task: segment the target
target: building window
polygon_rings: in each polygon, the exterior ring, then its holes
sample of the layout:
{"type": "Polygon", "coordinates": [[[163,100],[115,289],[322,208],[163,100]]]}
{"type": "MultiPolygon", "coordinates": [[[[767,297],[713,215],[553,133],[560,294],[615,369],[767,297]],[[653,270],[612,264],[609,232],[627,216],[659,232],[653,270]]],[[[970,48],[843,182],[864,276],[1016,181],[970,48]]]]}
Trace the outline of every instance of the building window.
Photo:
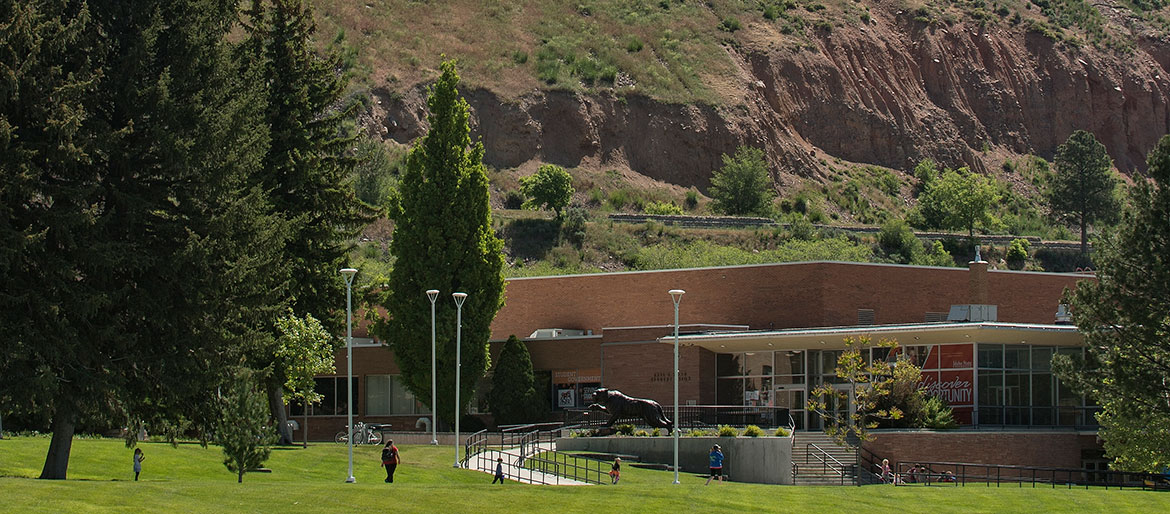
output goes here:
{"type": "MultiPolygon", "coordinates": [[[[321,397],[321,401],[316,404],[310,405],[308,414],[312,416],[326,416],[347,415],[348,394],[345,377],[316,377],[315,382],[315,390],[321,397]]],[[[298,402],[291,402],[290,407],[290,416],[301,416],[305,415],[304,407],[298,402]]],[[[353,377],[352,383],[355,393],[354,401],[359,400],[356,396],[358,381],[357,377],[353,377]]]]}
{"type": "Polygon", "coordinates": [[[979,425],[1075,426],[1093,425],[1095,420],[1090,413],[1096,409],[1086,403],[1085,398],[1062,384],[1051,371],[1051,360],[1054,354],[1080,354],[1083,349],[1066,347],[1057,348],[1027,345],[978,344],[978,382],[979,425]]]}
{"type": "Polygon", "coordinates": [[[365,414],[369,416],[427,414],[427,410],[399,380],[398,375],[367,375],[366,379],[365,404],[365,414]]]}

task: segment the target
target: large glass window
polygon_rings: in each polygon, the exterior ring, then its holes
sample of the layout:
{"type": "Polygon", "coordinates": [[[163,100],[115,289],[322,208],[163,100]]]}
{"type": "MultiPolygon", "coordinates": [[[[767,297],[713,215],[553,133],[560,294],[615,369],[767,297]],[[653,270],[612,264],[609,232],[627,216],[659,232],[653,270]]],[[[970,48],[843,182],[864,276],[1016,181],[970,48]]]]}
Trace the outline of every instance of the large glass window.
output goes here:
{"type": "Polygon", "coordinates": [[[370,375],[366,377],[365,406],[366,415],[374,416],[385,415],[405,415],[425,413],[426,410],[394,375],[370,375]]]}
{"type": "MultiPolygon", "coordinates": [[[[348,398],[345,377],[319,377],[314,379],[316,392],[322,397],[320,402],[310,406],[309,415],[323,416],[340,415],[346,415],[348,398]]],[[[297,416],[304,415],[304,407],[297,402],[290,406],[290,415],[297,416]]],[[[357,391],[358,379],[354,376],[352,383],[355,392],[357,391]]],[[[359,399],[354,397],[355,402],[359,399]]]]}
{"type": "Polygon", "coordinates": [[[744,360],[745,364],[744,376],[771,376],[773,373],[773,352],[769,351],[763,351],[759,352],[746,352],[744,360]]]}

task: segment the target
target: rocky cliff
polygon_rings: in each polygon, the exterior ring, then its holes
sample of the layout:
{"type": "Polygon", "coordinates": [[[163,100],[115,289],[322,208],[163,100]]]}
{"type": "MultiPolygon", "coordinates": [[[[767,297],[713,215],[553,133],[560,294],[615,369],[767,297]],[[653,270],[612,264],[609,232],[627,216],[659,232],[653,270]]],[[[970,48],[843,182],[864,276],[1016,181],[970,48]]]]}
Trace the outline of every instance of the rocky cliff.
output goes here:
{"type": "MultiPolygon", "coordinates": [[[[922,157],[931,157],[946,165],[988,170],[997,155],[1030,153],[1049,158],[1073,129],[1088,129],[1104,144],[1122,172],[1144,168],[1144,156],[1170,128],[1170,41],[1149,32],[1134,35],[1132,50],[1109,50],[1057,41],[1039,31],[1007,24],[929,23],[893,7],[877,10],[867,23],[810,30],[808,39],[798,47],[768,24],[749,25],[725,51],[738,69],[721,92],[727,101],[721,105],[673,104],[657,101],[627,90],[586,93],[537,89],[525,93],[504,95],[487,85],[463,89],[472,109],[475,134],[483,140],[489,165],[510,169],[535,160],[569,166],[624,167],[653,178],[680,185],[706,187],[711,171],[720,166],[720,156],[743,144],[763,147],[781,176],[813,177],[825,171],[827,158],[908,170],[922,157]]],[[[386,137],[405,144],[425,131],[425,86],[420,84],[403,94],[377,90],[376,119],[386,137]]]]}

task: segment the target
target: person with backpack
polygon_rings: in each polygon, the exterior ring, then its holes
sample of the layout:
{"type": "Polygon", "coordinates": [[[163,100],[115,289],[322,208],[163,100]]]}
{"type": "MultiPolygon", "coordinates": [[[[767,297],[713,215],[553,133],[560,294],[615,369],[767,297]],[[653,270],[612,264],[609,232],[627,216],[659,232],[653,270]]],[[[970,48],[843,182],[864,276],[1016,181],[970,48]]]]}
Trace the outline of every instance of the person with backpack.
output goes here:
{"type": "Polygon", "coordinates": [[[492,483],[495,484],[498,480],[502,485],[504,482],[503,461],[502,457],[497,457],[497,464],[494,477],[492,483]]]}
{"type": "Polygon", "coordinates": [[[387,441],[381,455],[382,464],[381,465],[386,468],[387,476],[385,480],[386,483],[393,483],[393,476],[397,466],[400,462],[399,451],[393,444],[393,440],[387,440],[387,441]]]}
{"type": "Polygon", "coordinates": [[[709,454],[709,469],[710,473],[705,485],[709,485],[713,478],[718,477],[718,481],[720,482],[724,481],[723,468],[724,455],[721,451],[720,446],[716,443],[709,454]]]}

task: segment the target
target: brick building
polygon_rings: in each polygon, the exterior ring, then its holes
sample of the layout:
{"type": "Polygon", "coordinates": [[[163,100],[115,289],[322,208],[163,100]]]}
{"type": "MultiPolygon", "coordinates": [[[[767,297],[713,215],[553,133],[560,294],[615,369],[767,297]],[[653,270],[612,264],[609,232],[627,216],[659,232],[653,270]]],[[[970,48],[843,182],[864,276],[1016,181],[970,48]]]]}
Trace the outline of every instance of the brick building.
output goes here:
{"type": "MultiPolygon", "coordinates": [[[[510,279],[506,286],[506,303],[492,324],[493,360],[510,334],[527,343],[540,386],[553,410],[578,409],[590,404],[593,390],[602,386],[670,405],[672,396],[674,306],[668,290],[685,289],[680,306],[680,405],[728,405],[789,408],[799,429],[819,429],[819,420],[803,409],[808,393],[819,384],[836,380],[832,371],[846,337],[896,338],[902,352],[923,368],[923,384],[950,402],[962,426],[974,429],[1015,428],[1095,431],[1091,405],[1061,385],[1051,372],[1049,362],[1053,353],[1082,352],[1083,337],[1057,314],[1062,293],[1087,275],[989,270],[986,262],[971,262],[966,269],[837,262],[808,262],[510,279]]],[[[355,417],[369,422],[389,423],[401,431],[425,427],[427,411],[394,380],[398,370],[390,351],[370,339],[356,338],[354,354],[355,417]]],[[[327,402],[310,413],[310,438],[327,439],[344,425],[344,376],[317,379],[327,402]]],[[[337,353],[337,369],[345,370],[345,349],[337,353]]],[[[879,349],[869,358],[892,359],[879,349]]]]}

